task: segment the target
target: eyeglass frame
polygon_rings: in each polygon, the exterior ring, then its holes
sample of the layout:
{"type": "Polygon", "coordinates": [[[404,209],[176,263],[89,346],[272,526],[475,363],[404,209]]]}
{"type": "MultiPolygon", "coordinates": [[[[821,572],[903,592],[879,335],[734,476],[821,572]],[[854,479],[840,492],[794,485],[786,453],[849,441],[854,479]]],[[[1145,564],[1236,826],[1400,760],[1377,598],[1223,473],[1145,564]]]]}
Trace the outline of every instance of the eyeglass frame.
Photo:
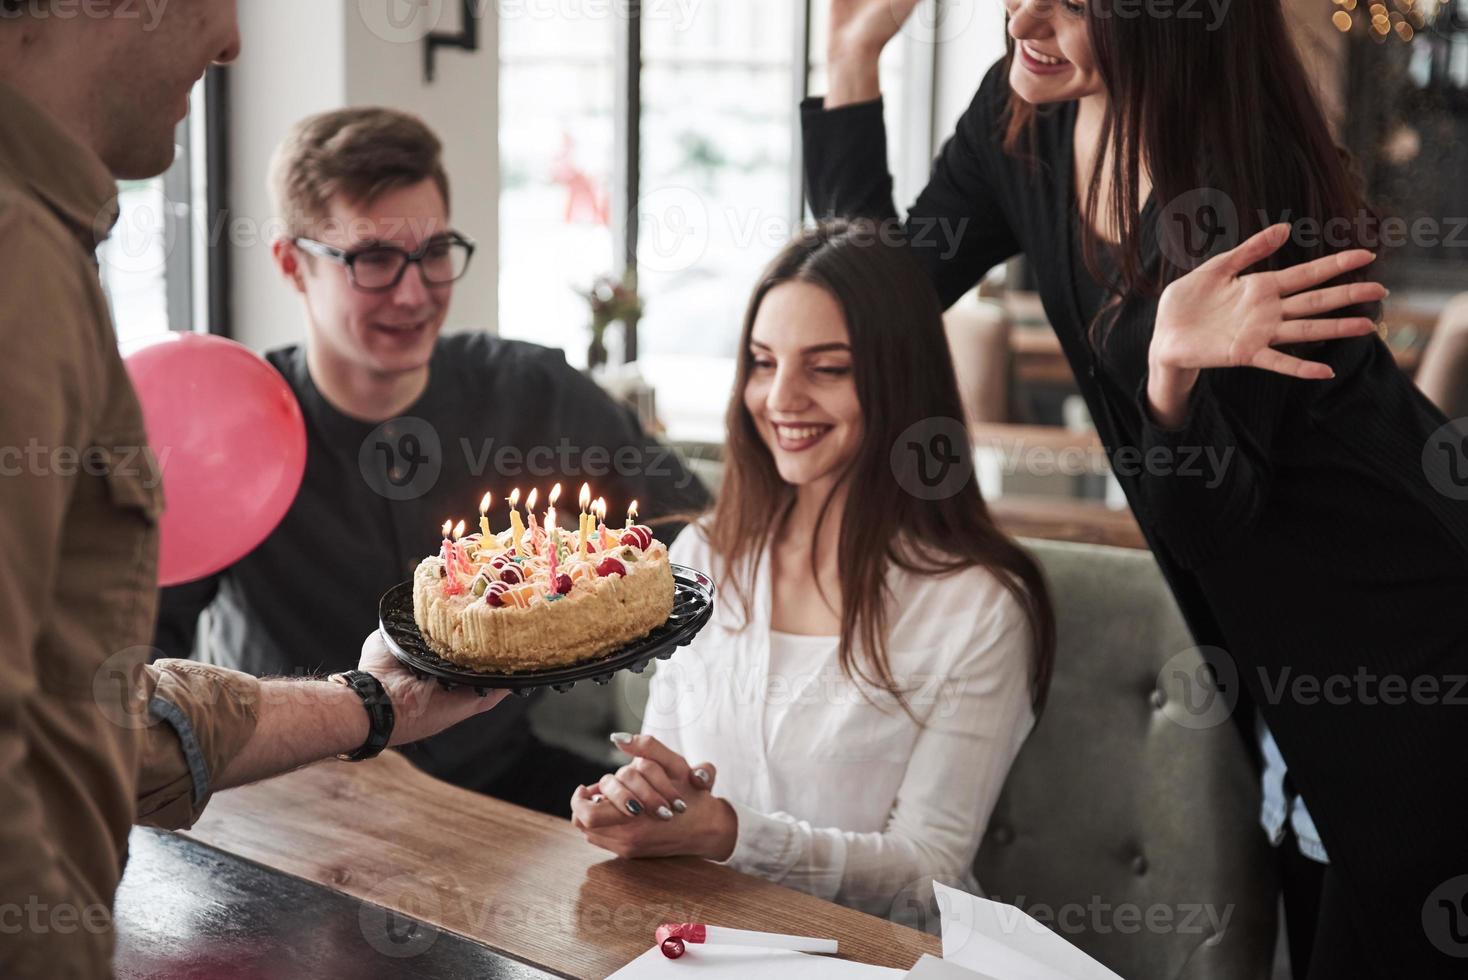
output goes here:
{"type": "Polygon", "coordinates": [[[309,253],[340,263],[346,268],[349,280],[353,287],[367,293],[386,293],[398,288],[411,265],[418,265],[420,277],[426,286],[433,287],[449,285],[461,279],[467,272],[477,248],[477,242],[457,232],[451,231],[428,239],[415,253],[391,244],[378,243],[347,250],[301,236],[289,238],[291,244],[309,253]],[[355,263],[360,256],[369,252],[383,250],[396,252],[403,256],[405,261],[393,281],[382,286],[362,286],[356,278],[355,263]],[[464,269],[452,279],[441,282],[430,281],[424,273],[422,263],[431,247],[446,243],[464,246],[467,250],[464,269]]]}

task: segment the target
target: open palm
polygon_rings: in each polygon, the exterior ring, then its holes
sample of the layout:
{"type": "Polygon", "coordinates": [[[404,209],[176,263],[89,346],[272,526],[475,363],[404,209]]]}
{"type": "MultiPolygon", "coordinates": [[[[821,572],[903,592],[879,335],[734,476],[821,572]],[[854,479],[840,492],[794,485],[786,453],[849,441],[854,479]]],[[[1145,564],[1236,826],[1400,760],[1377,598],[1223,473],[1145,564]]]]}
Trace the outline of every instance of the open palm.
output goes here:
{"type": "Polygon", "coordinates": [[[832,0],[830,29],[832,49],[879,53],[900,30],[921,0],[832,0]]]}
{"type": "Polygon", "coordinates": [[[1170,284],[1160,298],[1150,358],[1153,363],[1180,370],[1226,367],[1254,367],[1304,379],[1326,379],[1333,375],[1328,365],[1291,356],[1275,349],[1277,345],[1359,336],[1375,331],[1374,321],[1365,317],[1330,318],[1322,315],[1357,304],[1381,300],[1388,291],[1378,282],[1359,282],[1319,288],[1314,287],[1372,262],[1376,255],[1364,249],[1348,250],[1278,270],[1247,273],[1247,269],[1276,252],[1289,237],[1289,225],[1279,224],[1263,230],[1235,248],[1216,256],[1170,284]]]}

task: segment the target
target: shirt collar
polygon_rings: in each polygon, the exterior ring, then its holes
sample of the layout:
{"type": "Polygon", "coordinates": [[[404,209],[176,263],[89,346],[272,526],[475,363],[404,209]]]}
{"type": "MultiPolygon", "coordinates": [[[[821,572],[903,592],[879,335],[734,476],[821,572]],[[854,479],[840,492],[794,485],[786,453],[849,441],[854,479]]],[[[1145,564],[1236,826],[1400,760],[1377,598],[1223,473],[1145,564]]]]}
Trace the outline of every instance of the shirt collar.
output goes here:
{"type": "Polygon", "coordinates": [[[108,236],[118,217],[117,184],[100,157],[68,134],[54,118],[3,81],[0,86],[0,176],[24,187],[48,206],[72,231],[90,252],[108,236]]]}

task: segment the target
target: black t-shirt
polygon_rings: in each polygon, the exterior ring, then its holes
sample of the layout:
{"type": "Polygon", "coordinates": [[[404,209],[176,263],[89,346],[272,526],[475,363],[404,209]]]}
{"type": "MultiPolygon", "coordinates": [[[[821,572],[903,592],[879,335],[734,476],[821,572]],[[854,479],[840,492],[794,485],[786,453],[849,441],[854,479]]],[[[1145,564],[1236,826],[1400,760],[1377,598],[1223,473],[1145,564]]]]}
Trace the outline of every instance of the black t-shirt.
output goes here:
{"type": "MultiPolygon", "coordinates": [[[[308,442],[307,465],[301,489],[281,524],[256,550],[224,572],[199,583],[163,590],[156,643],[164,657],[191,656],[200,611],[208,607],[210,629],[198,653],[207,661],[265,676],[310,676],[356,666],[363,640],[377,627],[378,599],[391,587],[409,578],[420,559],[438,551],[446,518],[477,527],[479,502],[487,489],[495,494],[490,524],[497,529],[508,526],[507,494],[539,487],[541,511],[553,484],[563,483],[560,514],[574,526],[582,482],[609,501],[609,523],[635,498],[644,520],[705,507],[708,494],[670,449],[645,435],[631,411],[567,364],[561,351],[475,332],[440,338],[432,357],[428,388],[402,415],[379,425],[348,417],[328,403],[309,376],[304,345],[275,350],[266,356],[291,385],[304,413],[308,442]]],[[[405,750],[425,771],[461,785],[479,789],[512,765],[532,740],[525,715],[534,698],[508,697],[494,710],[405,750]]],[[[658,536],[671,541],[672,526],[658,536]]]]}

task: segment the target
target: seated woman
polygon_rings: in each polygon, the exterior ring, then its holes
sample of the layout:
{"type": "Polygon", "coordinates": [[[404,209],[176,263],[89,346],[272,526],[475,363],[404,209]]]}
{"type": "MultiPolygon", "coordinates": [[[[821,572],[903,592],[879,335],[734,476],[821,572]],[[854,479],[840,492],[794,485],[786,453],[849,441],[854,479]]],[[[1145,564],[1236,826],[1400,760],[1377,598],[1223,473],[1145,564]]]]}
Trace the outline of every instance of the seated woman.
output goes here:
{"type": "Polygon", "coordinates": [[[971,865],[1004,780],[1043,699],[1053,658],[1054,621],[1040,569],[990,518],[973,476],[960,401],[935,292],[905,249],[883,244],[875,224],[842,221],[805,232],[772,263],[752,299],[743,326],[735,393],[730,402],[724,482],[713,514],[682,532],[670,550],[674,561],[710,572],[719,590],[713,619],[693,644],[657,666],[641,736],[612,735],[632,763],[573,794],[573,821],[590,841],[624,857],[695,854],[874,914],[923,923],[933,878],[974,889],[971,865]]]}

